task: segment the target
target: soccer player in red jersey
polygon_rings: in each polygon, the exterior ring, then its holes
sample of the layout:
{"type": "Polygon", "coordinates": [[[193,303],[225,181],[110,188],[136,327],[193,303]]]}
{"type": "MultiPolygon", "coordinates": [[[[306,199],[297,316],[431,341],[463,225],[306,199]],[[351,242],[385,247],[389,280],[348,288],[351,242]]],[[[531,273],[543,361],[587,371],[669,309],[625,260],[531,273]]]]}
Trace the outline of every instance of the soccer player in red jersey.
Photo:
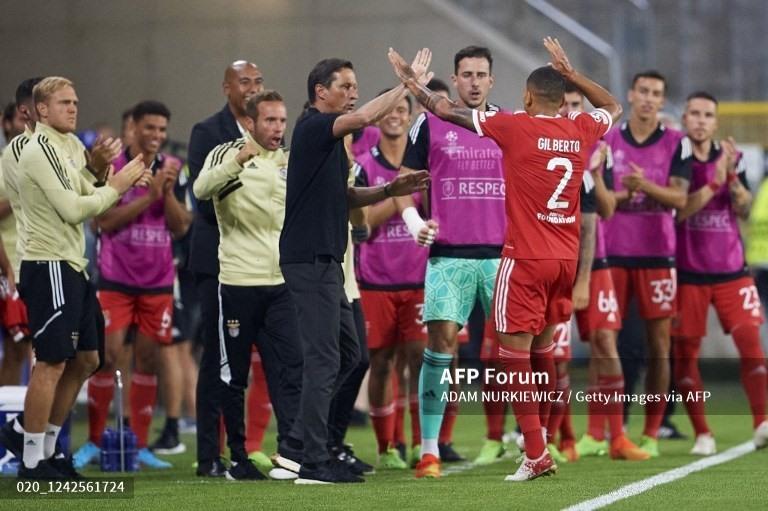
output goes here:
{"type": "MultiPolygon", "coordinates": [[[[495,320],[501,345],[500,352],[510,383],[513,409],[525,438],[525,457],[516,473],[507,477],[508,481],[524,481],[555,472],[557,468],[545,446],[540,416],[548,416],[549,398],[539,399],[543,392],[553,392],[555,383],[552,336],[555,324],[567,320],[572,311],[571,301],[578,256],[579,234],[579,191],[590,149],[621,114],[621,106],[609,92],[574,69],[558,41],[548,37],[543,41],[551,57],[551,65],[536,69],[528,77],[524,94],[524,111],[514,113],[482,112],[460,106],[418,84],[411,67],[392,49],[389,58],[398,76],[420,102],[440,118],[471,129],[496,141],[503,153],[508,225],[495,292],[495,320]],[[563,104],[566,79],[572,81],[597,108],[592,114],[574,113],[564,118],[557,114],[563,104]]],[[[422,457],[421,466],[431,461],[422,457]]]]}
{"type": "MultiPolygon", "coordinates": [[[[674,378],[678,389],[685,396],[700,396],[704,388],[697,364],[702,340],[706,334],[707,314],[710,303],[714,306],[724,331],[732,336],[741,359],[741,381],[747,395],[753,417],[754,443],[757,448],[768,447],[768,422],[766,418],[766,365],[759,332],[763,318],[760,301],[755,284],[746,267],[738,220],[748,218],[752,198],[746,180],[746,167],[741,154],[737,152],[732,139],[717,141],[714,137],[717,127],[717,99],[708,92],[695,92],[688,97],[683,119],[687,134],[692,142],[694,161],[687,203],[677,214],[677,256],[680,304],[679,314],[673,323],[674,378]]],[[[690,454],[709,455],[716,453],[715,441],[706,421],[703,399],[693,397],[683,400],[696,433],[696,442],[690,454]]]]}

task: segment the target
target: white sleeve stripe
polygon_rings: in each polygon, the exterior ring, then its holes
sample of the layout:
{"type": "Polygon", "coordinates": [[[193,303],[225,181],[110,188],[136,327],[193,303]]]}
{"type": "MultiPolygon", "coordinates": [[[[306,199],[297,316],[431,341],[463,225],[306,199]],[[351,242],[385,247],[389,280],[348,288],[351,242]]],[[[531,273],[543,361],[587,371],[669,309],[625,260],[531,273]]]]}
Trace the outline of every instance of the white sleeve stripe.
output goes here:
{"type": "Polygon", "coordinates": [[[582,113],[578,111],[572,111],[567,114],[569,119],[574,120],[582,113]]]}
{"type": "Polygon", "coordinates": [[[481,127],[481,123],[479,117],[479,112],[477,109],[473,109],[472,112],[472,117],[474,126],[477,133],[479,137],[484,137],[484,134],[481,127]]]}
{"type": "Polygon", "coordinates": [[[411,143],[414,144],[416,143],[421,126],[426,119],[426,114],[422,113],[417,119],[413,126],[412,126],[409,134],[411,139],[411,143]]]}
{"type": "Polygon", "coordinates": [[[693,157],[691,140],[686,136],[681,139],[681,159],[684,160],[693,157]]]}
{"type": "Polygon", "coordinates": [[[608,125],[606,132],[610,130],[612,126],[613,121],[612,117],[609,112],[601,108],[593,110],[592,114],[594,118],[608,125]]]}

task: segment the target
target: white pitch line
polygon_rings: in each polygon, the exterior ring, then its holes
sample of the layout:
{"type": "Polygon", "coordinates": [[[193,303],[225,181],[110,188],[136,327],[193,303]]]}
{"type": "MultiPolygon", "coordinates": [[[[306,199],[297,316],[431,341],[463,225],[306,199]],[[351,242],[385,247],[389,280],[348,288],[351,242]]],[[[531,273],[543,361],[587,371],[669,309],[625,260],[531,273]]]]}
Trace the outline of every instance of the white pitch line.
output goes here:
{"type": "Polygon", "coordinates": [[[755,447],[753,442],[749,441],[729,449],[719,454],[707,457],[697,461],[630,484],[598,497],[567,507],[562,511],[589,511],[602,508],[616,502],[645,492],[655,487],[681,479],[693,473],[724,463],[728,462],[754,451],[755,447]]]}

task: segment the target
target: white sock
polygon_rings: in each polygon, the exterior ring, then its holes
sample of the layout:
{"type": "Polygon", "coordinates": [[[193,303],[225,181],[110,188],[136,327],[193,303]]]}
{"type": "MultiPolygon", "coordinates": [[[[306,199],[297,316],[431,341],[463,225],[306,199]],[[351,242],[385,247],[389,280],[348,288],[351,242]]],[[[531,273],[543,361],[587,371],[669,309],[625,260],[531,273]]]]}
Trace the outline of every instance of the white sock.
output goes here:
{"type": "Polygon", "coordinates": [[[52,457],[55,451],[57,439],[60,431],[61,431],[61,426],[57,426],[50,423],[48,423],[45,434],[44,447],[44,460],[52,457]]]}
{"type": "Polygon", "coordinates": [[[31,433],[25,432],[24,435],[23,463],[26,468],[33,469],[37,467],[38,463],[44,459],[44,449],[45,433],[31,433]]]}
{"type": "Polygon", "coordinates": [[[428,439],[422,438],[421,452],[421,456],[424,456],[426,454],[431,454],[438,458],[439,456],[438,439],[428,439]]]}
{"type": "Polygon", "coordinates": [[[25,432],[23,427],[19,421],[17,416],[14,420],[13,425],[13,429],[16,433],[20,434],[24,434],[25,432]]]}

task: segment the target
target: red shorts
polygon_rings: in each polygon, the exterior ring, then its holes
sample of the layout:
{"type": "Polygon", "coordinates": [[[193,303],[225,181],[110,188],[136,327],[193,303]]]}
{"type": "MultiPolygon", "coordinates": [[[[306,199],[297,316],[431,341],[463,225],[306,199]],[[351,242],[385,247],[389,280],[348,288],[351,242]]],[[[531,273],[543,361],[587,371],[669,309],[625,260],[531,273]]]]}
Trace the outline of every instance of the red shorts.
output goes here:
{"type": "Polygon", "coordinates": [[[0,321],[5,331],[9,333],[10,338],[15,342],[19,342],[30,335],[28,323],[27,310],[25,304],[19,296],[18,292],[13,296],[3,292],[0,298],[0,321]]]}
{"type": "Polygon", "coordinates": [[[101,290],[97,294],[105,319],[105,330],[107,334],[125,329],[132,325],[136,324],[140,333],[163,344],[169,344],[172,339],[172,326],[173,294],[151,294],[135,295],[112,291],[101,290]]]}
{"type": "Polygon", "coordinates": [[[611,270],[607,268],[592,270],[590,278],[590,301],[586,309],[575,312],[581,341],[588,342],[592,334],[598,330],[608,330],[619,331],[622,325],[611,270]]]}
{"type": "Polygon", "coordinates": [[[367,342],[369,349],[377,349],[391,347],[399,343],[410,341],[426,342],[427,338],[426,326],[422,320],[424,289],[414,289],[401,291],[361,290],[361,302],[365,318],[367,335],[367,342]]]}
{"type": "Polygon", "coordinates": [[[567,362],[571,360],[571,341],[572,335],[571,322],[567,321],[556,324],[553,337],[555,363],[567,362]]]}
{"type": "Polygon", "coordinates": [[[676,297],[677,293],[676,272],[675,268],[632,268],[612,267],[610,269],[616,292],[618,307],[622,314],[626,314],[628,304],[632,295],[636,296],[640,315],[644,319],[670,318],[676,316],[677,304],[676,297]]]}
{"type": "Polygon", "coordinates": [[[546,325],[569,321],[572,311],[572,293],[577,267],[577,260],[513,259],[502,256],[494,292],[494,320],[499,331],[512,334],[522,332],[538,335],[546,325]]]}
{"type": "Polygon", "coordinates": [[[714,284],[695,285],[691,284],[681,284],[679,288],[680,303],[678,316],[673,322],[672,335],[683,337],[704,337],[707,332],[707,315],[710,302],[714,307],[725,333],[730,333],[736,326],[744,324],[759,325],[763,323],[763,313],[756,286],[752,277],[745,276],[731,281],[714,284]]]}

